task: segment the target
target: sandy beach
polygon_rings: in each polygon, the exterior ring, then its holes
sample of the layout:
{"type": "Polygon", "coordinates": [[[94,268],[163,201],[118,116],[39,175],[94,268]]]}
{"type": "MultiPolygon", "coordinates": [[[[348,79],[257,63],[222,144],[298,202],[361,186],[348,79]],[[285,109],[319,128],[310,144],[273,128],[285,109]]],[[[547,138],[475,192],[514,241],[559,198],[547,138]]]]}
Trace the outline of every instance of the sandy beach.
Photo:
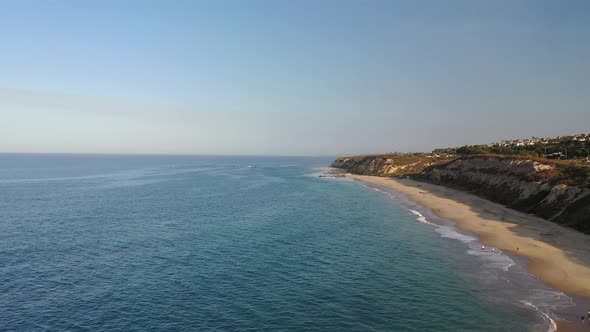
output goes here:
{"type": "MultiPolygon", "coordinates": [[[[405,195],[411,200],[430,209],[440,217],[454,221],[459,229],[477,235],[483,244],[496,247],[509,252],[529,259],[528,271],[537,276],[545,283],[553,288],[578,297],[590,298],[590,236],[569,229],[548,221],[510,209],[468,193],[444,187],[411,180],[347,174],[347,176],[370,184],[388,187],[405,195]]],[[[572,331],[578,329],[572,324],[559,324],[559,331],[572,331]]]]}

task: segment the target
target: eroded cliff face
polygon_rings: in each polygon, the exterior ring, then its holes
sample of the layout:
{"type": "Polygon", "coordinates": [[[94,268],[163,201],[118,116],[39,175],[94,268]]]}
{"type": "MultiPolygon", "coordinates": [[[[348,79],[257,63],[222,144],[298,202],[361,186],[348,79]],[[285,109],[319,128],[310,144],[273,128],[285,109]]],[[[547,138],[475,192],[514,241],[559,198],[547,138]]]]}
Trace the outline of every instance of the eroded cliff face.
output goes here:
{"type": "Polygon", "coordinates": [[[428,167],[434,165],[449,161],[453,159],[448,157],[438,157],[419,155],[386,155],[382,156],[373,156],[343,157],[338,159],[331,165],[334,167],[344,169],[351,173],[364,175],[385,176],[393,176],[411,174],[418,174],[428,167]]]}
{"type": "Polygon", "coordinates": [[[471,192],[514,209],[541,217],[579,230],[585,233],[590,233],[590,190],[587,185],[590,172],[587,168],[578,168],[572,171],[566,166],[548,161],[544,162],[513,157],[489,156],[474,156],[457,158],[452,160],[434,160],[430,166],[427,161],[419,162],[419,167],[410,163],[397,163],[393,160],[382,156],[342,158],[335,161],[333,166],[345,169],[351,173],[382,176],[392,176],[414,174],[415,179],[471,192]]]}
{"type": "Polygon", "coordinates": [[[459,158],[451,162],[426,169],[420,176],[422,180],[472,192],[489,199],[520,211],[533,214],[558,223],[575,228],[586,233],[590,233],[590,189],[580,184],[576,184],[580,179],[568,179],[562,165],[554,163],[544,163],[536,161],[511,157],[487,157],[478,157],[459,158]]]}

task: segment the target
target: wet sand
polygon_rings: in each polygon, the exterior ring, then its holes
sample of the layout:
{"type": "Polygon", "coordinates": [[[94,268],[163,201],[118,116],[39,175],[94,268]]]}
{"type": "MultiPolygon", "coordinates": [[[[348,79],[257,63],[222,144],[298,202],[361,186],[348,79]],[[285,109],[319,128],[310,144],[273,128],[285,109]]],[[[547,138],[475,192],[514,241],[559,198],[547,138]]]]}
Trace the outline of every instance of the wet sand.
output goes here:
{"type": "MultiPolygon", "coordinates": [[[[370,184],[388,187],[405,195],[411,200],[430,209],[438,216],[455,222],[459,229],[477,235],[482,243],[527,258],[529,262],[527,267],[529,272],[551,287],[577,297],[590,298],[590,236],[564,227],[537,217],[519,212],[468,193],[444,187],[411,180],[347,174],[347,176],[370,184]]],[[[590,325],[587,329],[580,324],[558,322],[558,331],[590,331],[590,325]]]]}

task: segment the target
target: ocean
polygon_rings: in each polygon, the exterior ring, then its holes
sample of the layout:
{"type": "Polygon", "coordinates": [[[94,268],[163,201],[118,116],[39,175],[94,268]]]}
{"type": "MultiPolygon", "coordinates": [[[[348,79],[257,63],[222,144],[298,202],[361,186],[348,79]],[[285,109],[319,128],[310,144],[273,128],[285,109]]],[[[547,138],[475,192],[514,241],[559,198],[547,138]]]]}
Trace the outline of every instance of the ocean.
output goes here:
{"type": "Polygon", "coordinates": [[[54,155],[1,154],[0,159],[0,330],[7,331],[509,331],[551,331],[554,318],[572,307],[574,299],[546,287],[524,270],[526,263],[490,248],[482,251],[476,237],[458,232],[449,221],[440,219],[396,193],[348,179],[320,177],[320,166],[330,165],[331,158],[168,156],[54,155]]]}

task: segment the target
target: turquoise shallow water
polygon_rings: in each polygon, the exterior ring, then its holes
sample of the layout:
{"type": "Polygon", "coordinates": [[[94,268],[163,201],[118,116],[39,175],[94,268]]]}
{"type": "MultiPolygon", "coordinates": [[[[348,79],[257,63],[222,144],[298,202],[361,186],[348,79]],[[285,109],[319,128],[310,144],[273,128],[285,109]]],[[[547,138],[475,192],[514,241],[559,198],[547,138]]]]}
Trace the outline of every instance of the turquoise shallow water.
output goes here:
{"type": "MultiPolygon", "coordinates": [[[[473,243],[401,197],[348,180],[318,178],[313,166],[328,165],[331,159],[290,158],[15,155],[0,155],[0,330],[20,331],[71,330],[114,331],[302,331],[546,331],[549,323],[542,314],[521,302],[529,293],[518,294],[499,281],[506,260],[482,257],[467,252],[473,243]],[[420,222],[420,214],[437,225],[420,222]]],[[[508,280],[526,282],[517,277],[508,280]]]]}

